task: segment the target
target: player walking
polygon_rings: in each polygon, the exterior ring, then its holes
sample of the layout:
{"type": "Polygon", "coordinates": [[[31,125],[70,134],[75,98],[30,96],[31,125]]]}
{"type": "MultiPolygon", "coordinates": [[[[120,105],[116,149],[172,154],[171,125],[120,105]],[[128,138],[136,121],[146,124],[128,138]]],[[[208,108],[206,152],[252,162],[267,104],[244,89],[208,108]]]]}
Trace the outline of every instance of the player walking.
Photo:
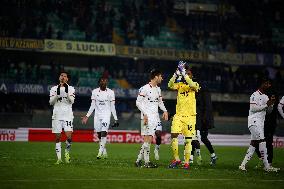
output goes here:
{"type": "Polygon", "coordinates": [[[158,86],[163,80],[161,72],[158,70],[152,70],[150,74],[150,82],[139,89],[139,93],[136,101],[136,105],[143,115],[143,120],[144,126],[141,130],[141,133],[144,137],[144,142],[141,147],[136,163],[136,166],[141,166],[141,161],[144,155],[144,159],[145,163],[144,167],[149,168],[153,168],[158,167],[150,162],[150,146],[154,135],[157,130],[160,130],[161,125],[160,116],[159,118],[158,107],[164,112],[162,117],[164,120],[168,120],[168,114],[167,110],[164,105],[161,94],[161,90],[158,86]]]}
{"type": "Polygon", "coordinates": [[[267,152],[266,143],[264,139],[264,124],[266,112],[272,111],[273,105],[275,101],[275,97],[268,98],[268,96],[264,93],[267,89],[271,87],[271,84],[269,79],[264,78],[261,83],[261,85],[259,89],[251,95],[250,100],[250,106],[248,120],[248,127],[251,133],[251,142],[246,154],[240,166],[239,165],[239,170],[246,171],[246,167],[245,167],[247,163],[251,158],[254,153],[256,148],[258,147],[259,149],[264,166],[264,170],[268,172],[277,172],[278,170],[279,169],[273,167],[268,163],[267,156],[267,152]]]}
{"type": "Polygon", "coordinates": [[[50,98],[49,103],[53,106],[52,125],[52,133],[54,133],[56,137],[55,142],[56,142],[55,147],[57,157],[57,161],[55,164],[62,164],[61,155],[61,141],[60,143],[62,129],[64,130],[67,138],[66,142],[65,157],[65,162],[70,164],[70,152],[72,140],[73,124],[73,118],[74,118],[72,109],[72,105],[75,99],[75,89],[67,84],[70,78],[69,74],[65,71],[61,71],[59,78],[59,85],[53,86],[50,90],[50,98]]]}
{"type": "Polygon", "coordinates": [[[112,114],[114,118],[115,122],[113,126],[114,127],[118,127],[118,124],[119,125],[115,107],[115,96],[114,91],[108,88],[107,87],[108,79],[106,78],[101,77],[99,80],[99,88],[94,89],[92,92],[91,101],[92,99],[91,105],[88,112],[87,112],[86,116],[82,117],[82,124],[86,124],[91,114],[95,111],[94,116],[94,128],[96,131],[98,135],[100,147],[99,146],[99,151],[97,156],[97,160],[102,158],[106,159],[107,157],[106,145],[107,139],[107,133],[109,128],[111,115],[112,114]]]}

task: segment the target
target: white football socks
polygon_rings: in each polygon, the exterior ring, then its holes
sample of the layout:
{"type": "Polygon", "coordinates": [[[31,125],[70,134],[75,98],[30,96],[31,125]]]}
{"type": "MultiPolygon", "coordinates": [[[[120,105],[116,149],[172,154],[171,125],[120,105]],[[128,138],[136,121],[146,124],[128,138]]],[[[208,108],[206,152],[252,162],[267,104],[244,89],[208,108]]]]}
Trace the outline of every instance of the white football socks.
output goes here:
{"type": "Polygon", "coordinates": [[[150,155],[150,144],[146,142],[144,142],[144,156],[145,164],[148,163],[149,163],[150,159],[149,161],[150,157],[149,159],[150,155]]]}
{"type": "Polygon", "coordinates": [[[58,159],[61,160],[61,142],[55,144],[55,148],[56,154],[58,159]]]}
{"type": "Polygon", "coordinates": [[[250,145],[248,149],[244,159],[242,163],[241,162],[241,166],[245,167],[247,163],[252,157],[255,150],[255,147],[254,147],[250,145]]]}
{"type": "Polygon", "coordinates": [[[261,158],[264,164],[265,168],[271,167],[270,166],[267,159],[267,153],[266,142],[262,142],[260,143],[259,144],[259,149],[261,156],[261,158]]]}
{"type": "Polygon", "coordinates": [[[99,156],[103,154],[105,148],[107,137],[101,137],[100,143],[99,154],[98,153],[99,156]]]}

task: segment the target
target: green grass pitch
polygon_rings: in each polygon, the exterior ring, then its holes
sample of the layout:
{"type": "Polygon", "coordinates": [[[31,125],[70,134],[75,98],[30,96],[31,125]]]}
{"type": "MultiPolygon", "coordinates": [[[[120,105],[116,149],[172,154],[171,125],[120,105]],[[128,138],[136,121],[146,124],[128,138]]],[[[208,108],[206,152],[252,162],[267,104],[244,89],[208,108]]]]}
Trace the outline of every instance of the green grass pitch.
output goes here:
{"type": "MultiPolygon", "coordinates": [[[[171,159],[171,151],[169,145],[161,145],[159,167],[155,169],[138,168],[133,165],[141,144],[107,144],[109,158],[106,160],[97,160],[96,156],[98,148],[98,143],[73,143],[71,154],[72,161],[70,164],[54,165],[56,160],[54,147],[54,143],[40,142],[0,142],[0,188],[3,189],[9,188],[13,189],[22,188],[58,188],[63,189],[78,188],[90,188],[94,189],[113,188],[117,189],[122,188],[161,188],[165,189],[192,188],[199,189],[204,188],[208,189],[215,188],[228,188],[232,189],[237,188],[284,188],[284,149],[275,149],[274,156],[274,167],[281,167],[281,171],[277,173],[267,173],[262,170],[253,169],[259,160],[254,156],[247,166],[248,172],[242,172],[237,169],[246,152],[247,147],[214,147],[219,158],[215,167],[209,166],[209,157],[207,149],[202,145],[201,151],[203,158],[203,164],[200,166],[193,164],[190,170],[176,169],[169,169],[167,167],[171,159]]],[[[153,153],[153,145],[151,151],[153,153]]]]}

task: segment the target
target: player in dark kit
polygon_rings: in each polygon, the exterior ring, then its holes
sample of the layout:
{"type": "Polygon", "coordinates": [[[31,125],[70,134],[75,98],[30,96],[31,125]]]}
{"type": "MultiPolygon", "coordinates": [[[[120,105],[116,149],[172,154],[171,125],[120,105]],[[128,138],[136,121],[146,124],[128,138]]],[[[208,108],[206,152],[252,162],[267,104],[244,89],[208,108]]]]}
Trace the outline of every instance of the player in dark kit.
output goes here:
{"type": "Polygon", "coordinates": [[[210,165],[215,165],[216,163],[217,157],[214,150],[212,145],[208,138],[208,130],[214,128],[213,108],[212,106],[211,95],[205,84],[201,83],[201,88],[199,92],[196,96],[197,115],[196,124],[196,129],[200,131],[201,140],[205,145],[209,151],[211,155],[211,158],[210,165]]]}

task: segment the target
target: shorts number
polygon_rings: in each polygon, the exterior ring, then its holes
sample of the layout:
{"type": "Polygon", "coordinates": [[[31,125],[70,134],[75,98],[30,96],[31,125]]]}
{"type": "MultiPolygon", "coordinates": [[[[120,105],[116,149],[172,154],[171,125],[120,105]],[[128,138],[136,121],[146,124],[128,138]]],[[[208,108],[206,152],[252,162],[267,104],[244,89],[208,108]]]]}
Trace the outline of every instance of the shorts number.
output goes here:
{"type": "Polygon", "coordinates": [[[192,131],[192,126],[190,125],[188,125],[188,130],[191,131],[192,131]]]}
{"type": "Polygon", "coordinates": [[[72,126],[72,121],[66,121],[66,125],[68,126],[72,126]]]}

